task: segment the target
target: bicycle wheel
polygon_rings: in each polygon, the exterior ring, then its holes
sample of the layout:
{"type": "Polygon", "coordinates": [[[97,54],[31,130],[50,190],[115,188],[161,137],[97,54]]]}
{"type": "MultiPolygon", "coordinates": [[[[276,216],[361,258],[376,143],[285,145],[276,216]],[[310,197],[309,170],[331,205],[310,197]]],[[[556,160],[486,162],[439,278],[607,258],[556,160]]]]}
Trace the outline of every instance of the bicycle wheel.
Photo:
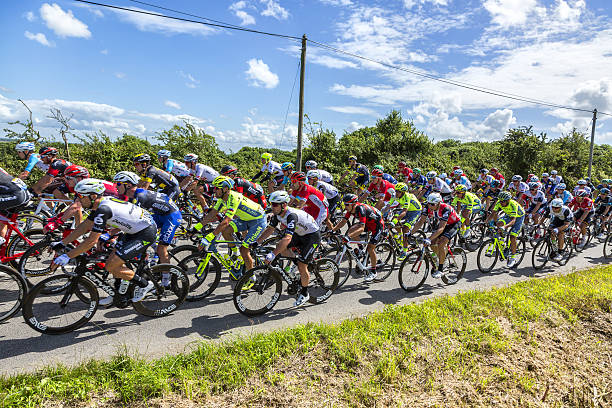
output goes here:
{"type": "Polygon", "coordinates": [[[200,221],[195,215],[191,214],[182,214],[182,218],[180,223],[175,233],[174,243],[179,244],[184,244],[188,242],[193,242],[194,238],[197,234],[191,232],[192,227],[200,221]]]}
{"type": "Polygon", "coordinates": [[[282,292],[282,277],[276,272],[265,265],[263,266],[258,266],[248,271],[239,279],[234,288],[233,301],[236,308],[240,313],[250,317],[262,315],[272,309],[278,301],[282,292]]]}
{"type": "Polygon", "coordinates": [[[536,245],[533,250],[532,255],[532,265],[534,269],[539,270],[543,268],[549,260],[551,251],[550,244],[547,239],[541,239],[536,245]]]}
{"type": "Polygon", "coordinates": [[[144,272],[144,277],[154,282],[155,288],[147,294],[144,299],[138,302],[131,303],[135,310],[141,314],[151,317],[157,317],[166,316],[179,307],[186,299],[189,289],[189,280],[184,270],[172,264],[159,264],[154,266],[148,271],[144,272]],[[166,287],[161,285],[162,275],[166,273],[170,275],[170,284],[166,287]]]}
{"type": "Polygon", "coordinates": [[[462,277],[465,271],[467,263],[467,256],[465,250],[459,247],[451,247],[449,250],[444,263],[444,272],[441,278],[445,284],[450,285],[457,283],[462,277]]]}
{"type": "Polygon", "coordinates": [[[83,326],[91,319],[97,310],[99,298],[97,287],[89,279],[62,274],[50,277],[40,282],[30,290],[23,303],[22,311],[25,322],[36,331],[46,334],[60,334],[70,332],[83,326]],[[81,292],[78,296],[76,291],[81,292]],[[82,301],[87,298],[87,302],[82,301]]]}
{"type": "Polygon", "coordinates": [[[337,264],[331,259],[325,258],[321,258],[314,261],[309,267],[313,266],[310,272],[310,280],[308,290],[310,297],[309,301],[314,304],[318,304],[323,302],[329,298],[338,285],[340,271],[337,264]]]}
{"type": "MultiPolygon", "coordinates": [[[[52,241],[46,239],[31,246],[22,256],[19,260],[18,270],[22,277],[24,277],[29,287],[32,287],[42,280],[51,275],[50,265],[57,254],[51,249],[50,245],[52,241]]],[[[71,274],[75,268],[74,262],[73,262],[58,268],[56,272],[71,274]]]]}
{"type": "Polygon", "coordinates": [[[7,320],[16,314],[20,309],[27,291],[27,284],[21,275],[15,270],[4,265],[0,265],[0,322],[7,320]]]}
{"type": "Polygon", "coordinates": [[[423,251],[419,249],[416,249],[407,254],[406,259],[404,259],[400,266],[398,276],[399,284],[401,288],[408,292],[416,290],[422,286],[426,280],[429,274],[430,268],[428,259],[424,255],[423,251]]]}
{"type": "Polygon", "coordinates": [[[350,276],[352,271],[353,263],[352,257],[348,254],[348,250],[344,252],[344,248],[342,246],[338,248],[333,248],[326,251],[322,254],[321,258],[328,258],[333,260],[337,265],[339,269],[339,278],[336,290],[343,286],[350,276]]]}
{"type": "MultiPolygon", "coordinates": [[[[392,246],[387,243],[383,242],[376,245],[375,250],[377,261],[377,276],[376,280],[382,281],[388,278],[392,272],[395,266],[396,260],[396,255],[394,250],[392,246]]],[[[368,256],[368,258],[367,263],[371,262],[370,261],[368,256]]]]}
{"type": "Polygon", "coordinates": [[[179,265],[182,260],[193,254],[198,252],[198,247],[194,245],[190,244],[181,245],[171,248],[168,252],[171,264],[175,265],[179,265]]]}
{"type": "Polygon", "coordinates": [[[216,258],[209,253],[195,253],[182,260],[178,265],[182,269],[186,272],[189,280],[189,291],[186,301],[195,301],[200,300],[210,295],[218,286],[221,279],[222,270],[221,265],[216,258]]]}
{"type": "Polygon", "coordinates": [[[562,255],[562,259],[557,263],[562,266],[563,266],[567,264],[573,253],[573,245],[571,245],[571,238],[566,233],[564,240],[565,244],[564,245],[564,251],[560,254],[562,255]]]}
{"type": "Polygon", "coordinates": [[[42,217],[32,214],[22,213],[18,215],[17,222],[19,229],[23,232],[27,231],[31,229],[42,229],[46,223],[42,217]]]}
{"type": "Polygon", "coordinates": [[[606,239],[604,243],[603,252],[604,258],[612,258],[612,234],[608,233],[606,239]]]}
{"type": "Polygon", "coordinates": [[[500,254],[497,242],[497,239],[491,238],[484,241],[481,245],[479,250],[477,254],[477,264],[478,268],[481,273],[488,273],[492,271],[496,264],[498,260],[500,254]]]}
{"type": "Polygon", "coordinates": [[[14,235],[9,242],[7,246],[6,252],[6,256],[11,257],[17,256],[17,258],[9,262],[11,266],[17,269],[19,266],[19,254],[23,255],[23,253],[27,250],[34,244],[44,239],[45,235],[42,229],[31,229],[23,232],[25,239],[18,235],[14,235]]]}
{"type": "MultiPolygon", "coordinates": [[[[517,251],[515,256],[516,258],[516,262],[512,268],[510,269],[517,269],[520,264],[524,258],[526,251],[526,242],[528,239],[524,236],[520,237],[517,237],[517,251]]],[[[510,242],[508,240],[507,244],[509,248],[510,246],[510,242]]]]}

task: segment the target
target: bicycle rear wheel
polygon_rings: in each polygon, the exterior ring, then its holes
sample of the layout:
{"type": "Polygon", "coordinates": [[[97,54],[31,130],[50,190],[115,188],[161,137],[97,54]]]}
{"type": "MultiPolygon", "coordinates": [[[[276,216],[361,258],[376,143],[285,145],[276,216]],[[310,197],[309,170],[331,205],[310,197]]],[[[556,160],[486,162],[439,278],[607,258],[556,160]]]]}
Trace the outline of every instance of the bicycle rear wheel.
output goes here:
{"type": "Polygon", "coordinates": [[[314,304],[322,303],[330,297],[335,289],[337,288],[340,274],[338,266],[332,259],[325,258],[321,258],[314,261],[309,267],[312,266],[308,291],[310,297],[309,301],[314,304]]]}
{"type": "Polygon", "coordinates": [[[22,311],[25,322],[36,331],[46,334],[62,334],[78,329],[87,323],[94,315],[98,306],[99,296],[97,288],[89,279],[62,274],[50,277],[40,282],[30,290],[23,303],[22,311]]]}
{"type": "MultiPolygon", "coordinates": [[[[396,255],[394,249],[390,244],[384,242],[376,245],[375,250],[377,261],[377,276],[376,280],[381,281],[387,279],[393,271],[396,263],[396,255]]],[[[368,258],[368,264],[370,261],[368,256],[368,258]]]]}
{"type": "Polygon", "coordinates": [[[0,322],[7,320],[16,314],[20,309],[27,291],[27,284],[21,275],[15,270],[4,265],[0,265],[0,322]]]}
{"type": "Polygon", "coordinates": [[[492,238],[483,242],[477,254],[477,264],[478,268],[481,273],[488,273],[492,271],[496,264],[498,260],[500,253],[498,248],[497,239],[492,238]]]}
{"type": "Polygon", "coordinates": [[[408,253],[406,257],[401,264],[399,269],[398,278],[399,284],[401,288],[408,292],[416,290],[422,286],[428,277],[430,269],[429,262],[424,255],[423,251],[419,249],[416,249],[408,253]]]}
{"type": "Polygon", "coordinates": [[[532,255],[532,265],[534,269],[539,270],[543,268],[549,260],[551,252],[550,245],[547,239],[541,239],[536,245],[533,250],[532,255]]]}
{"type": "Polygon", "coordinates": [[[487,226],[483,223],[476,223],[471,225],[471,226],[468,238],[463,237],[464,245],[465,249],[470,252],[477,250],[481,246],[487,226]]]}
{"type": "Polygon", "coordinates": [[[445,284],[450,285],[457,283],[462,277],[465,271],[467,263],[467,258],[465,250],[459,247],[451,247],[445,259],[442,280],[445,284]]]}
{"type": "Polygon", "coordinates": [[[603,252],[604,258],[608,259],[612,257],[612,234],[608,233],[606,239],[604,243],[603,252]]]}
{"type": "Polygon", "coordinates": [[[258,266],[248,271],[239,279],[234,288],[233,301],[236,308],[241,314],[251,317],[262,315],[272,309],[278,301],[282,292],[282,278],[277,272],[272,270],[264,264],[263,266],[258,266]]]}
{"type": "Polygon", "coordinates": [[[156,287],[144,297],[140,302],[131,303],[135,310],[141,314],[151,317],[160,317],[168,315],[179,307],[186,299],[189,289],[189,280],[184,270],[172,264],[159,264],[154,266],[146,272],[144,277],[152,281],[156,287]],[[167,287],[161,286],[162,276],[166,273],[170,275],[170,282],[167,287]]]}
{"type": "Polygon", "coordinates": [[[222,271],[221,265],[216,258],[208,253],[194,253],[181,261],[178,266],[186,272],[189,280],[189,291],[186,301],[195,301],[200,300],[210,295],[218,286],[221,279],[222,271]],[[209,257],[208,261],[205,260],[208,255],[209,257]]]}

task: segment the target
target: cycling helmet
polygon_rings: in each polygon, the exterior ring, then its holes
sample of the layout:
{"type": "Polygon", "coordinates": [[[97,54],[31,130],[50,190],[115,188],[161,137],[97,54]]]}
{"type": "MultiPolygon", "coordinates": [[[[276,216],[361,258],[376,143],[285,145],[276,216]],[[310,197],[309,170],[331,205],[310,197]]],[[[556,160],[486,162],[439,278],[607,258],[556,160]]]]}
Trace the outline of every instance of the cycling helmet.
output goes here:
{"type": "Polygon", "coordinates": [[[498,171],[498,169],[494,167],[489,170],[492,172],[497,173],[498,171]]]}
{"type": "Polygon", "coordinates": [[[462,184],[457,184],[454,189],[455,192],[458,193],[465,193],[467,190],[466,186],[462,184]]]}
{"type": "Polygon", "coordinates": [[[382,177],[383,175],[383,171],[379,169],[373,169],[371,173],[373,177],[382,177]]]}
{"type": "Polygon", "coordinates": [[[317,167],[317,162],[312,160],[310,160],[305,163],[305,167],[308,167],[316,169],[317,167]]]}
{"type": "Polygon", "coordinates": [[[289,171],[294,170],[295,167],[293,163],[291,162],[285,162],[281,164],[281,169],[285,171],[289,171]]]}
{"type": "Polygon", "coordinates": [[[133,162],[138,163],[146,162],[150,162],[151,161],[151,157],[147,154],[143,153],[137,155],[133,158],[133,162]]]}
{"type": "Polygon", "coordinates": [[[480,171],[481,174],[488,174],[489,172],[489,170],[485,168],[482,168],[480,171]]]}
{"type": "Polygon", "coordinates": [[[438,174],[434,171],[431,171],[426,174],[426,178],[429,180],[430,179],[434,179],[437,175],[438,174]]]}
{"type": "Polygon", "coordinates": [[[405,183],[401,182],[398,182],[394,187],[395,191],[403,192],[407,192],[408,191],[408,187],[405,183]]]}
{"type": "Polygon", "coordinates": [[[565,183],[561,183],[557,186],[557,190],[564,190],[566,189],[566,185],[565,183]]]}
{"type": "Polygon", "coordinates": [[[553,208],[561,208],[563,205],[563,200],[560,198],[556,198],[552,200],[550,205],[552,209],[553,208]]]}
{"type": "Polygon", "coordinates": [[[502,202],[503,201],[507,201],[511,199],[512,197],[510,193],[506,191],[503,191],[499,193],[498,197],[498,201],[502,202]]]}
{"type": "Polygon", "coordinates": [[[559,173],[555,170],[553,170],[549,173],[552,175],[553,175],[553,176],[558,174],[559,173]]]}
{"type": "Polygon", "coordinates": [[[40,156],[55,156],[58,154],[58,150],[56,148],[52,147],[42,147],[39,151],[40,156]]]}
{"type": "Polygon", "coordinates": [[[398,168],[405,168],[406,166],[406,162],[402,161],[401,160],[398,164],[398,168]]]}
{"type": "Polygon", "coordinates": [[[611,191],[607,188],[604,188],[600,189],[600,194],[604,194],[604,195],[609,193],[611,191]]]}
{"type": "Polygon", "coordinates": [[[498,180],[495,179],[491,181],[490,185],[492,188],[496,188],[502,183],[498,180]]]}
{"type": "Polygon", "coordinates": [[[422,170],[420,168],[416,167],[413,169],[413,173],[419,175],[421,174],[422,170]]]}
{"type": "Polygon", "coordinates": [[[447,174],[446,173],[442,173],[438,176],[442,179],[446,179],[447,178],[447,174]]]}
{"type": "Polygon", "coordinates": [[[226,165],[222,168],[220,173],[223,175],[237,175],[238,171],[238,169],[232,165],[226,165]]]}
{"type": "Polygon", "coordinates": [[[522,176],[518,175],[514,175],[512,178],[512,181],[522,181],[522,176]]]}
{"type": "Polygon", "coordinates": [[[307,173],[307,178],[309,179],[314,178],[319,179],[320,177],[320,172],[317,170],[309,170],[307,173]]]}
{"type": "Polygon", "coordinates": [[[463,170],[460,169],[460,168],[453,170],[453,174],[456,176],[459,176],[463,174],[463,170]]]}
{"type": "Polygon", "coordinates": [[[89,178],[80,181],[75,185],[74,190],[77,194],[84,195],[96,194],[100,195],[104,193],[105,189],[106,189],[104,184],[101,180],[89,178]]]}
{"type": "Polygon", "coordinates": [[[16,145],[15,150],[19,152],[20,151],[33,151],[35,148],[35,146],[33,142],[21,142],[16,145]]]}
{"type": "Polygon", "coordinates": [[[538,189],[540,185],[539,184],[538,182],[532,182],[528,183],[528,185],[530,190],[534,189],[538,189]]]}
{"type": "Polygon", "coordinates": [[[583,179],[579,179],[581,180],[578,180],[577,184],[580,185],[586,185],[587,183],[587,181],[583,179]]]}
{"type": "Polygon", "coordinates": [[[577,197],[587,197],[589,194],[590,193],[586,190],[581,190],[583,189],[579,190],[575,193],[576,198],[577,197]]]}
{"type": "Polygon", "coordinates": [[[585,177],[585,179],[588,183],[589,182],[591,181],[590,177],[585,177]]]}
{"type": "Polygon", "coordinates": [[[295,172],[291,174],[290,179],[292,183],[305,182],[306,180],[306,175],[302,172],[295,172]]]}
{"type": "Polygon", "coordinates": [[[140,180],[140,177],[136,174],[132,172],[126,171],[120,171],[114,176],[113,181],[123,183],[130,183],[134,185],[138,184],[140,180]]]}
{"type": "Polygon", "coordinates": [[[541,176],[541,178],[543,178],[549,177],[549,174],[545,172],[545,174],[544,172],[541,176]]]}
{"type": "Polygon", "coordinates": [[[453,166],[453,171],[458,170],[456,169],[460,169],[460,166],[456,165],[457,166],[453,166]]]}
{"type": "Polygon", "coordinates": [[[529,182],[539,182],[539,180],[537,176],[534,175],[529,178],[529,182]]]}
{"type": "Polygon", "coordinates": [[[198,154],[190,153],[184,156],[184,161],[187,162],[197,162],[199,158],[198,154]]]}
{"type": "Polygon", "coordinates": [[[290,197],[288,193],[284,190],[278,190],[280,191],[275,191],[270,195],[269,200],[272,203],[287,203],[290,201],[290,197]]]}
{"type": "Polygon", "coordinates": [[[432,204],[437,204],[441,202],[442,200],[442,198],[440,194],[435,192],[431,193],[430,193],[427,198],[427,203],[432,204]]]}
{"type": "Polygon", "coordinates": [[[384,171],[384,167],[383,166],[379,164],[380,165],[375,165],[374,164],[373,169],[377,169],[383,171],[384,171]]]}
{"type": "Polygon", "coordinates": [[[359,200],[358,199],[357,195],[350,193],[348,193],[343,196],[343,202],[346,204],[350,204],[355,203],[359,200]]]}
{"type": "Polygon", "coordinates": [[[162,149],[163,150],[159,150],[157,153],[158,158],[170,158],[171,154],[172,153],[168,150],[162,149]]]}
{"type": "Polygon", "coordinates": [[[213,186],[218,188],[222,188],[224,187],[232,189],[234,185],[234,181],[230,178],[226,176],[220,175],[215,178],[212,183],[213,186]]]}
{"type": "Polygon", "coordinates": [[[272,154],[267,152],[263,153],[262,153],[260,157],[267,163],[271,160],[272,156],[272,154]]]}
{"type": "Polygon", "coordinates": [[[85,168],[81,166],[77,165],[72,165],[67,167],[64,171],[64,176],[69,177],[79,177],[88,178],[91,176],[90,175],[89,171],[85,168]]]}

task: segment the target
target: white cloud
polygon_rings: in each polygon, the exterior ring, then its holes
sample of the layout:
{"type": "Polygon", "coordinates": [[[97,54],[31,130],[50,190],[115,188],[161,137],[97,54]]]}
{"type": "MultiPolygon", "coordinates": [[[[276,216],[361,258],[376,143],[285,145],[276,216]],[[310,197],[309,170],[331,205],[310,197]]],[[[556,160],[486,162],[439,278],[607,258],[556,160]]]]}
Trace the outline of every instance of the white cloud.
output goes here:
{"type": "Polygon", "coordinates": [[[168,100],[167,100],[164,102],[165,106],[166,106],[179,110],[181,109],[181,107],[178,103],[168,100]]]}
{"type": "Polygon", "coordinates": [[[319,0],[321,3],[330,5],[335,6],[349,6],[353,4],[354,3],[350,0],[319,0]]]}
{"type": "Polygon", "coordinates": [[[507,27],[519,25],[525,23],[529,15],[535,11],[537,4],[537,0],[486,0],[483,4],[484,8],[491,14],[492,22],[502,27],[507,27]]]}
{"type": "Polygon", "coordinates": [[[274,0],[260,0],[260,2],[266,5],[266,9],[261,12],[261,15],[275,18],[279,20],[286,20],[289,16],[289,12],[284,8],[280,4],[274,0]]]}
{"type": "Polygon", "coordinates": [[[65,12],[60,6],[55,3],[51,5],[45,2],[40,9],[40,13],[41,17],[45,22],[48,28],[52,30],[56,35],[62,38],[68,37],[87,38],[91,38],[91,33],[88,28],[88,26],[76,18],[74,16],[71,10],[65,12]]]}
{"type": "Polygon", "coordinates": [[[41,33],[34,34],[28,31],[25,31],[24,36],[25,34],[25,37],[31,40],[36,41],[44,46],[51,47],[55,45],[51,43],[47,40],[45,34],[41,33]]]}
{"type": "Polygon", "coordinates": [[[357,122],[353,121],[351,122],[350,122],[348,127],[344,130],[348,133],[351,133],[355,131],[364,127],[366,127],[365,126],[357,122]]]}
{"type": "Polygon", "coordinates": [[[32,22],[36,20],[36,15],[31,11],[27,11],[29,12],[24,13],[24,18],[25,18],[30,22],[32,22]]]}
{"type": "Polygon", "coordinates": [[[236,16],[241,19],[241,25],[245,26],[246,25],[251,25],[256,23],[255,18],[243,10],[247,5],[245,1],[243,0],[230,4],[229,10],[233,11],[236,16]]]}
{"type": "Polygon", "coordinates": [[[507,131],[511,126],[516,124],[516,119],[513,115],[513,111],[510,109],[505,109],[501,110],[497,110],[487,116],[483,122],[479,123],[471,123],[471,127],[478,136],[482,139],[489,140],[500,139],[507,131]]]}
{"type": "Polygon", "coordinates": [[[404,7],[408,9],[410,9],[416,5],[422,5],[426,3],[430,3],[437,6],[447,6],[449,0],[404,0],[404,7]]]}
{"type": "Polygon", "coordinates": [[[260,59],[252,58],[247,63],[250,68],[246,71],[247,77],[250,81],[250,85],[257,87],[264,87],[269,89],[274,88],[278,85],[279,81],[278,75],[270,71],[269,66],[260,59]]]}
{"type": "Polygon", "coordinates": [[[365,115],[379,116],[377,112],[371,109],[357,106],[326,106],[325,109],[340,113],[350,114],[365,115]]]}
{"type": "Polygon", "coordinates": [[[250,109],[249,108],[248,112],[250,116],[255,116],[257,115],[258,109],[257,107],[254,107],[250,109]]]}
{"type": "MultiPolygon", "coordinates": [[[[200,24],[175,20],[157,16],[137,13],[120,10],[113,10],[119,17],[124,22],[134,25],[138,30],[148,32],[159,32],[167,35],[178,34],[207,35],[216,32],[214,28],[200,24]]],[[[131,7],[130,10],[142,11],[146,11],[138,8],[131,7]]]]}
{"type": "Polygon", "coordinates": [[[146,127],[142,124],[138,124],[134,126],[134,130],[135,129],[137,133],[142,134],[144,134],[146,130],[146,127]]]}
{"type": "Polygon", "coordinates": [[[99,52],[104,55],[108,55],[108,50],[106,49],[104,49],[99,52]]]}
{"type": "Polygon", "coordinates": [[[119,79],[123,79],[126,78],[127,75],[125,73],[121,72],[117,72],[113,75],[119,79]]]}
{"type": "Polygon", "coordinates": [[[198,80],[189,73],[186,73],[181,70],[182,71],[178,71],[179,75],[187,80],[187,82],[185,82],[185,85],[190,88],[195,88],[199,85],[200,81],[198,80]]]}

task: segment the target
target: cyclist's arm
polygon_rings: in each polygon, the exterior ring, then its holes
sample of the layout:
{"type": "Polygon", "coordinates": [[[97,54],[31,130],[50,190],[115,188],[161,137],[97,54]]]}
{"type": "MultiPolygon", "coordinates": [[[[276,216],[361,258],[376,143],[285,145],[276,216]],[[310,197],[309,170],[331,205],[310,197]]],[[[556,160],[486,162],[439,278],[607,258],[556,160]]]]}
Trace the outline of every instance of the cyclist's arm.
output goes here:
{"type": "Polygon", "coordinates": [[[179,186],[181,190],[185,190],[193,181],[193,175],[190,174],[183,179],[179,185],[179,186]]]}
{"type": "Polygon", "coordinates": [[[253,181],[253,182],[259,178],[263,173],[263,171],[259,171],[256,175],[252,177],[251,181],[253,181]]]}
{"type": "Polygon", "coordinates": [[[275,249],[272,251],[275,255],[276,256],[282,253],[287,250],[288,246],[291,241],[292,237],[292,234],[286,233],[280,240],[277,244],[275,249]]]}
{"type": "Polygon", "coordinates": [[[438,229],[432,233],[432,234],[429,238],[430,241],[432,241],[437,238],[440,237],[444,230],[447,224],[447,221],[441,219],[438,225],[438,229]]]}
{"type": "MultiPolygon", "coordinates": [[[[96,232],[92,231],[86,239],[79,245],[75,248],[69,251],[68,255],[71,259],[75,257],[84,253],[95,246],[103,232],[96,232]]],[[[80,224],[77,229],[84,225],[86,225],[82,228],[90,230],[94,222],[90,220],[86,220],[80,224]]]]}
{"type": "Polygon", "coordinates": [[[19,179],[24,180],[28,178],[31,171],[25,170],[23,172],[19,174],[18,178],[21,178],[19,179]]]}
{"type": "Polygon", "coordinates": [[[37,181],[32,188],[33,191],[37,194],[41,194],[42,191],[53,181],[54,177],[48,174],[45,174],[42,178],[37,181]]]}
{"type": "Polygon", "coordinates": [[[346,218],[342,218],[331,230],[333,232],[338,230],[342,228],[346,224],[348,220],[346,218]]]}
{"type": "Polygon", "coordinates": [[[227,228],[233,217],[234,216],[227,216],[223,218],[223,219],[218,225],[213,232],[214,235],[216,236],[227,228]]]}
{"type": "Polygon", "coordinates": [[[267,238],[275,231],[275,228],[272,226],[268,226],[263,232],[259,238],[257,239],[257,243],[261,244],[267,238]]]}
{"type": "Polygon", "coordinates": [[[421,214],[413,227],[410,232],[410,234],[412,234],[420,230],[424,223],[427,218],[427,215],[423,214],[421,214]]]}

